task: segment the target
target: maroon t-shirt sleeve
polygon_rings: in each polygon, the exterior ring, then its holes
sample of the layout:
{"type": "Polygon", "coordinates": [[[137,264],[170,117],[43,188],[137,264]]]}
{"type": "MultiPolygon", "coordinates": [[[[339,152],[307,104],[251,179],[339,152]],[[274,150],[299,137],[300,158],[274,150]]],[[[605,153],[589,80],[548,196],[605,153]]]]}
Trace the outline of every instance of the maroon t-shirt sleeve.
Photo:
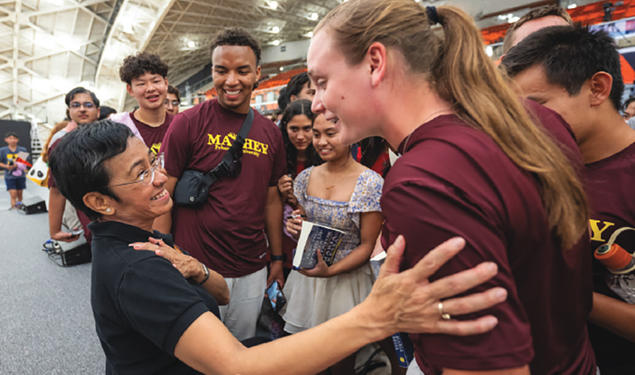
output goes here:
{"type": "Polygon", "coordinates": [[[444,368],[468,370],[489,370],[519,367],[530,363],[533,357],[532,339],[528,319],[518,295],[507,254],[506,234],[501,232],[500,222],[505,219],[497,214],[503,211],[495,206],[498,200],[486,177],[480,174],[467,155],[441,142],[427,141],[425,147],[430,153],[444,156],[444,169],[450,171],[461,171],[466,174],[462,180],[471,191],[465,191],[446,180],[440,175],[403,163],[389,174],[390,179],[383,192],[382,209],[387,218],[383,233],[382,243],[385,249],[400,233],[406,238],[406,248],[402,268],[410,268],[430,250],[451,237],[462,236],[466,241],[466,248],[443,266],[431,279],[435,280],[475,266],[484,261],[494,261],[499,267],[498,274],[490,281],[469,291],[469,293],[483,291],[494,286],[500,286],[508,290],[508,299],[503,303],[475,314],[453,317],[459,320],[471,319],[489,314],[496,316],[500,323],[490,332],[480,335],[461,337],[445,335],[411,335],[419,363],[423,363],[423,373],[437,374],[444,368]]]}
{"type": "Polygon", "coordinates": [[[187,166],[191,157],[191,148],[194,143],[189,136],[189,119],[184,115],[179,115],[174,117],[163,139],[161,146],[160,151],[164,153],[165,163],[165,168],[168,174],[173,177],[180,178],[187,166]]]}
{"type": "Polygon", "coordinates": [[[286,152],[283,141],[280,131],[275,124],[271,123],[271,125],[274,129],[275,135],[275,144],[277,151],[274,156],[274,162],[271,177],[269,181],[269,186],[277,186],[278,181],[286,172],[286,152]]]}

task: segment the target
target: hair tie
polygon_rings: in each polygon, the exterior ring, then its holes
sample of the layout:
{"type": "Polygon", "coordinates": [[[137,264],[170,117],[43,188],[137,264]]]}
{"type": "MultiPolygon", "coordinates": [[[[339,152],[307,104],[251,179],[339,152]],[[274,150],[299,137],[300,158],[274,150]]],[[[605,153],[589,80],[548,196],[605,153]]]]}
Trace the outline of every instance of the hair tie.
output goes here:
{"type": "Polygon", "coordinates": [[[435,6],[426,6],[426,12],[431,26],[442,22],[440,22],[437,10],[435,6]]]}

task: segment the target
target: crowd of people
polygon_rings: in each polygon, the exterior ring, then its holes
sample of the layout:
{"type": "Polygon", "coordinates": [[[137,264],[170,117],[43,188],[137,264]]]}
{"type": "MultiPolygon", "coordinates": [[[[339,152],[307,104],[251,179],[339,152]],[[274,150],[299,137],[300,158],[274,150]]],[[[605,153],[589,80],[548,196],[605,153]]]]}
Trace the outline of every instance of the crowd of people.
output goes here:
{"type": "MultiPolygon", "coordinates": [[[[221,31],[209,46],[216,97],[180,113],[180,92],[168,84],[168,66],[157,55],[142,53],[126,57],[118,73],[137,106],[132,112],[117,113],[101,105],[95,93],[79,86],[66,94],[67,119],[57,124],[45,145],[44,159],[49,165],[49,229],[52,240],[73,241],[84,235],[92,247],[91,299],[97,334],[106,355],[106,373],[356,374],[355,354],[361,347],[377,342],[392,360],[392,374],[635,374],[635,328],[635,207],[630,186],[635,176],[635,128],[626,123],[635,113],[635,99],[621,103],[624,90],[616,44],[606,33],[575,25],[565,10],[551,5],[531,11],[508,29],[500,66],[486,55],[475,21],[455,6],[424,7],[410,0],[351,0],[338,5],[316,26],[307,55],[307,71],[293,77],[279,95],[279,115],[273,122],[250,107],[252,93],[261,77],[261,48],[246,30],[232,28],[221,31]],[[343,232],[336,255],[327,261],[318,250],[313,269],[294,268],[291,261],[306,223],[314,223],[343,232]],[[282,338],[258,337],[257,326],[266,289],[276,282],[287,299],[279,314],[284,323],[282,338]],[[408,332],[415,356],[406,371],[398,366],[389,336],[396,332],[408,332]],[[386,259],[378,276],[371,271],[370,257],[386,250],[386,259]],[[400,157],[391,165],[389,149],[400,157]]],[[[16,134],[7,134],[8,149],[0,149],[0,168],[16,170],[5,160],[19,151],[16,134]]],[[[5,175],[14,206],[25,183],[5,175]]]]}

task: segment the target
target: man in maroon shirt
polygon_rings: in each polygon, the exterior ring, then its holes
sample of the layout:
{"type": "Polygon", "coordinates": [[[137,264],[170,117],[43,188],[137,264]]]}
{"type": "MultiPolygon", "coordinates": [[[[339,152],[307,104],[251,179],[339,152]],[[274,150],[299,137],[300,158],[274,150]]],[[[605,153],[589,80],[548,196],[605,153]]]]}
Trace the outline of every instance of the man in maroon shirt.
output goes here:
{"type": "Polygon", "coordinates": [[[619,55],[611,38],[603,32],[593,33],[586,29],[560,26],[542,29],[532,34],[509,51],[501,62],[517,84],[523,95],[555,110],[571,125],[585,164],[584,174],[591,211],[590,227],[592,250],[607,245],[617,244],[623,249],[614,253],[625,255],[626,265],[617,265],[608,258],[602,261],[594,260],[595,288],[591,318],[590,333],[601,374],[635,374],[635,361],[632,354],[635,350],[635,273],[628,263],[635,251],[635,206],[632,187],[635,183],[635,131],[628,126],[619,112],[624,87],[620,70],[619,55]]]}
{"type": "MultiPolygon", "coordinates": [[[[283,284],[281,241],[282,206],[277,189],[277,181],[285,172],[286,160],[281,133],[273,123],[255,111],[253,123],[244,143],[240,175],[223,178],[211,185],[207,202],[200,208],[173,207],[171,219],[165,216],[154,224],[157,230],[174,233],[175,241],[199,260],[225,277],[231,293],[230,304],[221,308],[222,319],[231,332],[241,340],[254,335],[265,287],[274,279],[283,284]],[[269,274],[267,278],[268,244],[272,254],[269,274]]],[[[220,33],[212,44],[212,74],[219,99],[207,101],[179,114],[165,136],[162,148],[166,158],[166,169],[169,177],[166,187],[172,194],[177,181],[187,168],[207,173],[218,165],[236,137],[250,108],[251,93],[260,75],[260,48],[255,40],[243,30],[230,29],[220,33]]]]}
{"type": "MultiPolygon", "coordinates": [[[[93,122],[98,119],[100,111],[100,102],[94,93],[82,87],[76,87],[67,93],[65,97],[65,103],[67,106],[67,115],[70,120],[67,126],[62,130],[55,134],[50,143],[49,152],[53,151],[62,137],[69,132],[75,130],[78,126],[82,126],[93,122]]],[[[75,230],[77,228],[67,228],[69,231],[63,231],[62,226],[64,219],[65,208],[68,203],[57,187],[54,179],[51,174],[48,181],[49,193],[48,211],[49,221],[49,232],[52,239],[58,241],[71,242],[78,239],[80,235],[74,235],[69,230],[75,230]]],[[[77,217],[82,225],[86,239],[90,242],[90,233],[86,225],[90,222],[88,217],[80,211],[77,211],[77,217]]]]}
{"type": "Polygon", "coordinates": [[[126,83],[127,92],[137,101],[139,108],[131,112],[112,115],[110,119],[124,124],[131,128],[136,135],[140,137],[152,152],[158,153],[164,136],[171,123],[173,116],[166,112],[165,101],[167,96],[168,84],[167,76],[169,67],[156,54],[140,53],[133,56],[126,57],[119,71],[120,79],[126,83]]]}

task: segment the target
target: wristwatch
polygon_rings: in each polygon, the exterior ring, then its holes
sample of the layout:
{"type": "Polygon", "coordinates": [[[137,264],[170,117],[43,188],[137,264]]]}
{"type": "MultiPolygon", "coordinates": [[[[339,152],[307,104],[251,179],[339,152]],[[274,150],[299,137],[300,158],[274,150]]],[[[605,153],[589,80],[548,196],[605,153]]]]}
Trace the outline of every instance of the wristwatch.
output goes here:
{"type": "Polygon", "coordinates": [[[274,255],[272,254],[270,258],[271,261],[284,261],[285,259],[285,258],[284,254],[278,255],[274,255]]]}
{"type": "Polygon", "coordinates": [[[203,270],[205,275],[203,280],[197,284],[199,285],[199,286],[204,284],[209,278],[210,275],[208,267],[205,264],[201,263],[203,270]]]}

